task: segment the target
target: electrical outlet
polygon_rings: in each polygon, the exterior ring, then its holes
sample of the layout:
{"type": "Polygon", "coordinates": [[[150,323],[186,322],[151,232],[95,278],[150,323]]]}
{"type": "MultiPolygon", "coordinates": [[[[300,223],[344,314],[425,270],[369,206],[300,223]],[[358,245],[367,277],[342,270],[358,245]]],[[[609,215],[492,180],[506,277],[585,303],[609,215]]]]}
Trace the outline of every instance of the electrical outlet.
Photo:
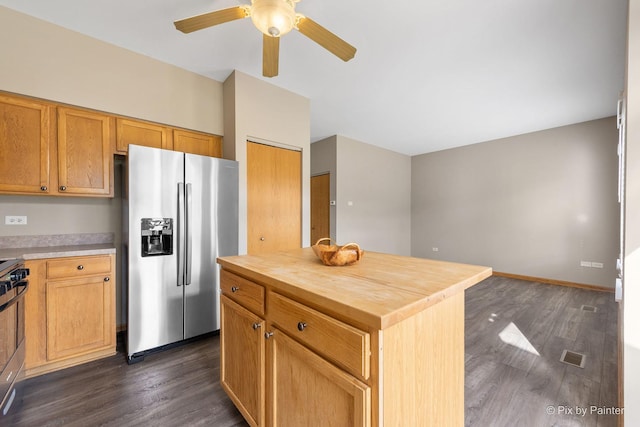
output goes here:
{"type": "Polygon", "coordinates": [[[439,250],[439,248],[437,247],[432,247],[432,251],[434,252],[438,252],[439,250]]]}
{"type": "Polygon", "coordinates": [[[602,269],[604,267],[603,263],[597,262],[591,262],[591,266],[594,268],[597,268],[602,269]]]}
{"type": "Polygon", "coordinates": [[[592,263],[588,261],[580,261],[580,266],[583,267],[592,267],[592,263]]]}
{"type": "Polygon", "coordinates": [[[27,216],[5,216],[5,225],[26,225],[27,223],[27,216]]]}

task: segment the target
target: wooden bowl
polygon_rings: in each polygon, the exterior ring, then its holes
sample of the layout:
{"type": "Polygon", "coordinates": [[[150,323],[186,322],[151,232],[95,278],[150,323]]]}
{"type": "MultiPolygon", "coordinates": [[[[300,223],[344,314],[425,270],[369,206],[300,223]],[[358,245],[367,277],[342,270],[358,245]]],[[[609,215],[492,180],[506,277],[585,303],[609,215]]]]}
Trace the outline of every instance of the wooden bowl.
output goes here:
{"type": "Polygon", "coordinates": [[[349,243],[341,246],[334,244],[319,244],[323,241],[327,241],[331,242],[331,238],[321,238],[312,247],[313,250],[317,257],[327,266],[345,266],[357,263],[363,255],[364,251],[360,249],[359,245],[355,243],[349,243]]]}

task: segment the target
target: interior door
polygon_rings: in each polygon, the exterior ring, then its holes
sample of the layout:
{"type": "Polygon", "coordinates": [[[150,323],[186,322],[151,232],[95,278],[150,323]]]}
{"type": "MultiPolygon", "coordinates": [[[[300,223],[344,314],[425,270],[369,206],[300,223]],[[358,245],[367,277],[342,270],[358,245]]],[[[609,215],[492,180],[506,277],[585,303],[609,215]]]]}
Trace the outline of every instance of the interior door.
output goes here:
{"type": "Polygon", "coordinates": [[[301,194],[302,190],[301,179],[301,152],[252,142],[247,142],[247,214],[248,218],[247,235],[247,250],[249,254],[258,254],[301,247],[301,194]]]}
{"type": "Polygon", "coordinates": [[[318,239],[330,237],[330,173],[319,175],[311,177],[311,187],[310,191],[311,201],[311,237],[310,241],[313,245],[318,239]]]}

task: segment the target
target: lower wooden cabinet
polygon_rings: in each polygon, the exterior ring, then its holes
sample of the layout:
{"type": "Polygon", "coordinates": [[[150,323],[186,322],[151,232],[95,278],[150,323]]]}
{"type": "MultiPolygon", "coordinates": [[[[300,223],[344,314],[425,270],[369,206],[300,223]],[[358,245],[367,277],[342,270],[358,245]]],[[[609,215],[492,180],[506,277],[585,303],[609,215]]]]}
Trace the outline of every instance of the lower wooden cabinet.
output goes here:
{"type": "Polygon", "coordinates": [[[268,340],[270,366],[268,378],[270,402],[269,407],[269,425],[283,427],[312,426],[347,426],[362,427],[371,425],[371,391],[370,387],[335,366],[275,328],[273,334],[268,340]]]}
{"type": "Polygon", "coordinates": [[[351,327],[302,305],[294,309],[284,303],[300,304],[272,292],[268,292],[266,316],[262,317],[265,300],[265,291],[262,285],[240,277],[223,269],[221,275],[221,381],[223,388],[251,426],[297,427],[302,426],[343,426],[366,427],[371,425],[371,389],[362,373],[362,359],[366,358],[366,376],[368,376],[369,349],[363,349],[363,345],[369,346],[368,334],[351,327]],[[337,351],[318,352],[316,343],[327,333],[335,338],[333,342],[323,341],[337,351]],[[304,312],[307,323],[301,324],[296,315],[304,312]],[[347,362],[359,360],[353,369],[347,362]],[[364,334],[368,339],[361,339],[364,334]]]}
{"type": "Polygon", "coordinates": [[[223,295],[221,301],[221,385],[235,403],[247,421],[254,426],[263,426],[265,418],[265,341],[263,337],[265,321],[223,295]]]}
{"type": "Polygon", "coordinates": [[[116,341],[115,320],[115,254],[81,257],[69,257],[27,261],[26,266],[30,269],[29,286],[25,301],[25,328],[26,342],[25,375],[29,377],[60,369],[115,354],[116,341]]]}

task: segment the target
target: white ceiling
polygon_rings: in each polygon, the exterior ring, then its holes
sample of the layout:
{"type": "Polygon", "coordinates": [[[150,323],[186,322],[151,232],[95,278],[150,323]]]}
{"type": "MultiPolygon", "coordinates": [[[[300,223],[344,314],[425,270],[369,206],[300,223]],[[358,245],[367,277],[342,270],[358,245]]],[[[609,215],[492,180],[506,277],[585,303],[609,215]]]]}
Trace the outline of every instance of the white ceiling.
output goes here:
{"type": "Polygon", "coordinates": [[[302,0],[296,8],[358,48],[355,58],[346,64],[295,30],[281,40],[279,76],[270,79],[262,77],[262,36],[248,18],[187,34],[174,30],[175,20],[240,4],[248,4],[250,0],[0,0],[0,4],[33,16],[223,82],[234,68],[311,99],[311,134],[313,142],[336,134],[410,155],[445,149],[615,115],[617,96],[624,86],[627,0],[407,0],[403,2],[371,0],[302,0]]]}

